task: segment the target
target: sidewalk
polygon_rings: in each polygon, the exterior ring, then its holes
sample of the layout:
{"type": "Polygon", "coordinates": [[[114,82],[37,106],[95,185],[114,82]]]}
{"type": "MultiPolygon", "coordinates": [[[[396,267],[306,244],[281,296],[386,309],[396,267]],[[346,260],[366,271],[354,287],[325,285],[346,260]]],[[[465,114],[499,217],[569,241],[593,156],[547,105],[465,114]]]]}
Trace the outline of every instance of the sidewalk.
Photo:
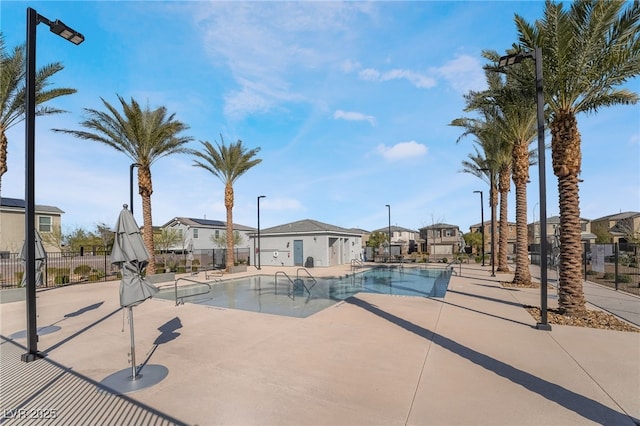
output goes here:
{"type": "MultiPolygon", "coordinates": [[[[583,289],[586,300],[594,306],[613,314],[626,321],[640,327],[640,297],[602,285],[588,281],[583,281],[583,289]]],[[[548,283],[557,288],[556,272],[553,270],[549,270],[548,277],[548,283]]],[[[540,267],[537,265],[531,265],[530,269],[533,278],[540,281],[540,267]]],[[[557,298],[555,289],[548,294],[550,299],[557,298]]]]}

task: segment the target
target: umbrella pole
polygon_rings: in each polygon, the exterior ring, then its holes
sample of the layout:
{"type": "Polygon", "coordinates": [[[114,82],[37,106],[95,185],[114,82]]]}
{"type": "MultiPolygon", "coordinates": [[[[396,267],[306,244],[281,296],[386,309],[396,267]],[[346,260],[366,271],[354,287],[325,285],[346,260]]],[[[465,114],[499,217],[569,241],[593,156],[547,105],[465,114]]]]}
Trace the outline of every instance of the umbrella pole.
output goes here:
{"type": "Polygon", "coordinates": [[[134,329],[133,318],[133,306],[128,306],[129,312],[130,331],[131,343],[131,355],[132,371],[132,375],[131,380],[137,380],[137,369],[135,355],[134,329]]]}

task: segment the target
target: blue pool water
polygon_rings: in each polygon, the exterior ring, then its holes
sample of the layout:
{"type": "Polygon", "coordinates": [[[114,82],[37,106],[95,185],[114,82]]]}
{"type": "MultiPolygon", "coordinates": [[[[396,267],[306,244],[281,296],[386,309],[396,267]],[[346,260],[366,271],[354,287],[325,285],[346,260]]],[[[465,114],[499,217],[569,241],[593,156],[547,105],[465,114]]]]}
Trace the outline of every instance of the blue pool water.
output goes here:
{"type": "MultiPolygon", "coordinates": [[[[274,276],[261,275],[213,283],[209,283],[211,288],[204,284],[196,284],[178,287],[178,300],[187,303],[195,303],[217,307],[304,318],[339,302],[360,292],[392,295],[441,298],[445,296],[451,272],[443,269],[384,267],[377,267],[366,271],[338,278],[320,278],[314,279],[304,273],[297,276],[287,276],[281,273],[274,276]]],[[[161,290],[155,297],[174,301],[175,295],[173,287],[161,290]]]]}

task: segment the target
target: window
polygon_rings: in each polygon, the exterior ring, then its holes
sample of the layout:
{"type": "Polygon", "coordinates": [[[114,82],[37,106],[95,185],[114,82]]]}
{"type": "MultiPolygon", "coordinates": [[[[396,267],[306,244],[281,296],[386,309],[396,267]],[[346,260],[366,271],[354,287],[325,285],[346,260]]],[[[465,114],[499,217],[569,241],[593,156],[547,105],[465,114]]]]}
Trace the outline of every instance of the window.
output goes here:
{"type": "Polygon", "coordinates": [[[449,229],[448,228],[445,232],[445,236],[448,237],[454,236],[453,230],[449,229]]]}
{"type": "Polygon", "coordinates": [[[193,229],[193,237],[194,239],[198,239],[198,229],[193,229]]]}
{"type": "Polygon", "coordinates": [[[52,232],[52,217],[48,216],[39,216],[38,221],[38,231],[41,232],[52,232]]]}
{"type": "Polygon", "coordinates": [[[215,237],[216,239],[219,238],[219,230],[215,230],[215,237]]]}

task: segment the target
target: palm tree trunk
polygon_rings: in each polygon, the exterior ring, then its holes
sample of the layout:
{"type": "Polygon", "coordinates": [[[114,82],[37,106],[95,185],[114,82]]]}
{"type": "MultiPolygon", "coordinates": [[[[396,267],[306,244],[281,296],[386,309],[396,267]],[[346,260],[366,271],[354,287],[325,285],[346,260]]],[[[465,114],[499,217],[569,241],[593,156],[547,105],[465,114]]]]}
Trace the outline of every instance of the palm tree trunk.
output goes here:
{"type": "Polygon", "coordinates": [[[1,188],[2,176],[6,173],[8,169],[7,164],[7,158],[8,140],[4,129],[1,129],[0,132],[0,197],[1,195],[1,188]]]}
{"type": "Polygon", "coordinates": [[[502,272],[510,272],[507,263],[508,237],[509,231],[508,220],[508,194],[510,186],[510,171],[508,167],[502,169],[499,174],[500,209],[500,215],[498,255],[498,264],[497,271],[502,272]]]}
{"type": "Polygon", "coordinates": [[[581,264],[581,256],[582,252],[578,180],[581,164],[581,154],[580,147],[581,139],[577,126],[577,121],[574,114],[568,111],[558,112],[551,124],[552,142],[552,156],[554,173],[558,178],[560,222],[559,295],[559,309],[565,314],[573,316],[579,316],[584,314],[586,310],[582,281],[581,264]]]}
{"type": "Polygon", "coordinates": [[[520,285],[531,285],[531,275],[529,267],[528,250],[527,208],[527,189],[526,185],[529,178],[529,165],[528,144],[524,143],[519,143],[514,145],[513,156],[513,179],[516,195],[516,263],[513,283],[520,285]]]}
{"type": "Polygon", "coordinates": [[[149,253],[150,258],[146,270],[147,275],[155,274],[156,270],[155,257],[155,253],[153,241],[153,230],[151,204],[151,195],[153,191],[152,186],[151,173],[148,166],[138,166],[138,179],[139,193],[142,199],[143,223],[144,228],[143,239],[146,247],[149,253]]]}
{"type": "Polygon", "coordinates": [[[234,255],[233,232],[233,223],[232,212],[234,204],[234,193],[232,185],[228,182],[225,186],[225,197],[226,219],[226,241],[227,245],[226,268],[227,272],[230,272],[235,262],[234,255]]]}
{"type": "Polygon", "coordinates": [[[495,254],[496,247],[496,243],[495,238],[498,232],[497,229],[498,221],[494,219],[497,217],[496,210],[498,203],[498,189],[496,183],[492,182],[492,187],[490,193],[490,199],[491,214],[493,219],[491,225],[490,245],[491,257],[491,265],[495,270],[496,252],[495,254]]]}

